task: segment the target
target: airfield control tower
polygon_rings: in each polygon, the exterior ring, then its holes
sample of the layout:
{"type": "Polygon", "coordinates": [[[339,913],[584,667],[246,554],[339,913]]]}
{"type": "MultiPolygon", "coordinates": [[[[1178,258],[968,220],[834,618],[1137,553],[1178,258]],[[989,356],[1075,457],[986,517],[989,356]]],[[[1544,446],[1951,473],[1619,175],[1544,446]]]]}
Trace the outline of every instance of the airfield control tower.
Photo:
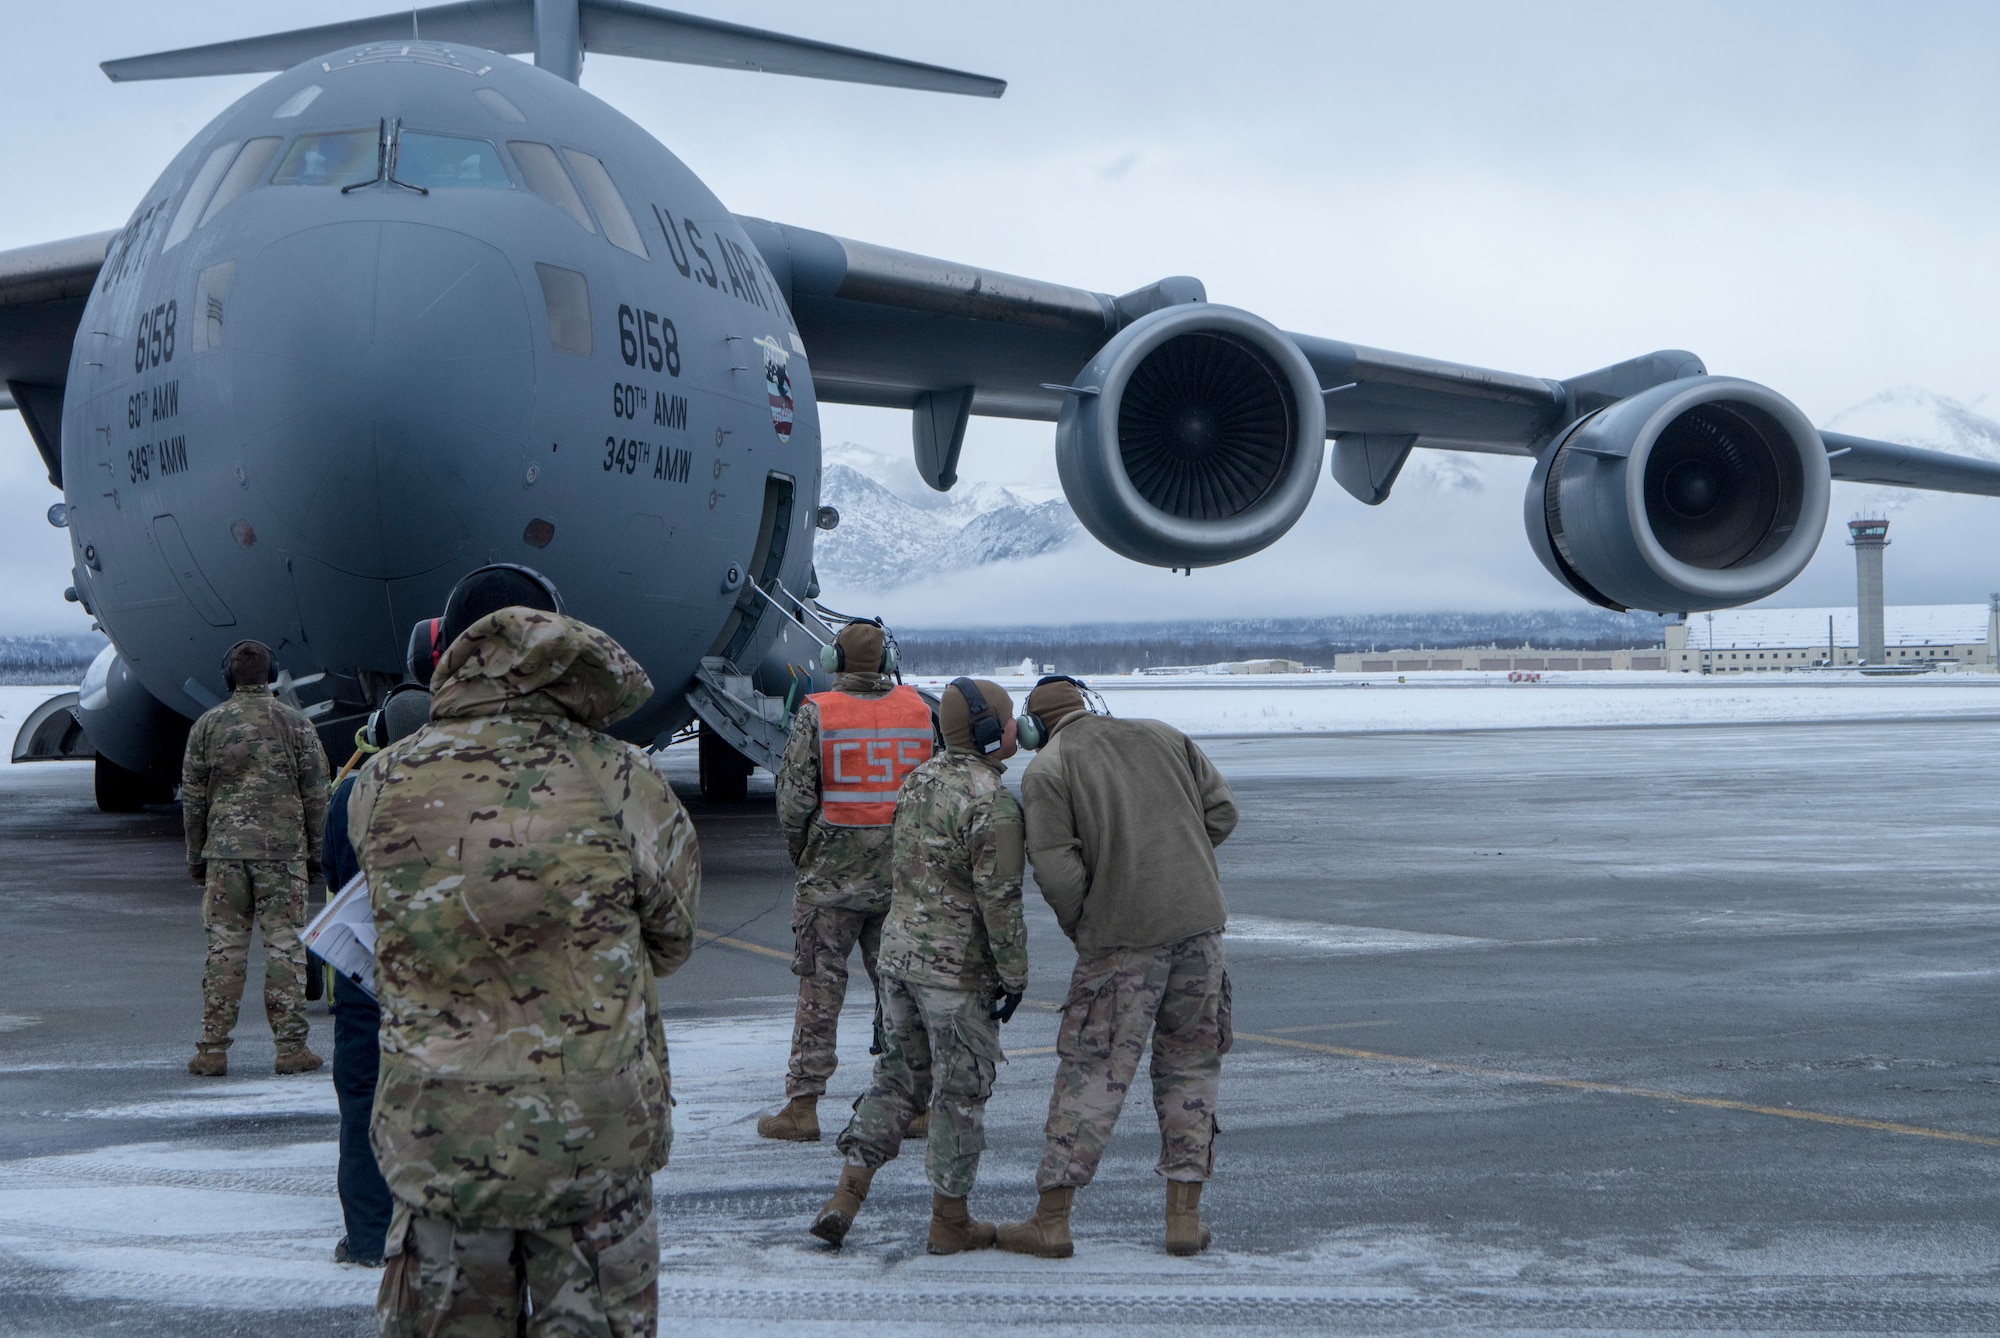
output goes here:
{"type": "Polygon", "coordinates": [[[1863,664],[1882,664],[1886,658],[1884,609],[1883,551],[1889,543],[1886,535],[1889,524],[1887,519],[1857,519],[1849,522],[1850,545],[1856,549],[1857,578],[1858,650],[1863,664]]]}

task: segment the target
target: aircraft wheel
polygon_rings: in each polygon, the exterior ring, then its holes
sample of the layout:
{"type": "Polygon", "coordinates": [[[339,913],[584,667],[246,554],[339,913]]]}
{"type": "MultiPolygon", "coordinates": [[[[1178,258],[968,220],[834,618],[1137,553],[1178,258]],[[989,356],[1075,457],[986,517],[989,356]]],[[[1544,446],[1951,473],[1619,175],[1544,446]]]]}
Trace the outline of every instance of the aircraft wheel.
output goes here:
{"type": "Polygon", "coordinates": [[[755,763],[739,752],[718,734],[704,726],[698,733],[699,786],[703,799],[714,803],[742,803],[747,797],[747,784],[755,763]]]}
{"type": "Polygon", "coordinates": [[[99,753],[94,760],[94,790],[97,807],[105,813],[135,813],[141,811],[154,787],[147,776],[118,766],[99,753]]]}

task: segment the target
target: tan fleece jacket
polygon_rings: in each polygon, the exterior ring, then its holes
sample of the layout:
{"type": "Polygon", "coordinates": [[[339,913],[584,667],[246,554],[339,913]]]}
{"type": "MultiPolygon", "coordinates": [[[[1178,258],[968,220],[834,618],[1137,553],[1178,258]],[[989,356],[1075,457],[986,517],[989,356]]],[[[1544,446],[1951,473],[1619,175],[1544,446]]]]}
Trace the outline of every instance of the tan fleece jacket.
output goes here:
{"type": "Polygon", "coordinates": [[[1227,915],[1213,851],[1233,830],[1239,817],[1233,794],[1204,753],[1182,733],[1160,722],[1077,714],[1064,719],[1024,773],[1022,785],[1028,852],[1041,892],[1081,954],[1156,946],[1224,927],[1227,915]]]}

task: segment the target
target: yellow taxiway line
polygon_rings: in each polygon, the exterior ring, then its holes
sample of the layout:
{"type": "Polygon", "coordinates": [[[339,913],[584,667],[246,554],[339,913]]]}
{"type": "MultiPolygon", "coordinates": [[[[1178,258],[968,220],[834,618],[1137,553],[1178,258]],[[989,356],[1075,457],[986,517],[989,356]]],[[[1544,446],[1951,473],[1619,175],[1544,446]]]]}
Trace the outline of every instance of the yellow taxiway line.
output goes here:
{"type": "Polygon", "coordinates": [[[1805,1121],[1830,1125],[2000,1148],[2000,1137],[1848,1116],[1606,1082],[1555,1077],[1517,1071],[1439,1061],[1294,1039],[1288,1037],[1237,1032],[1236,1039],[1374,1062],[1419,1065],[1439,1071],[1613,1095],[1628,1096],[1671,1103],[1805,1121]]]}
{"type": "MultiPolygon", "coordinates": [[[[1682,1105],[1760,1115],[1842,1127],[2000,1148],[2000,1137],[1714,1097],[1593,1080],[1565,1078],[1490,1067],[1455,1063],[1297,1039],[1292,1036],[1235,1032],[1237,1040],[1379,1063],[1419,1065],[1435,1071],[1611,1095],[1625,1096],[1682,1105]]],[[[704,930],[697,930],[699,939],[790,962],[792,954],[704,930]]],[[[1296,1031],[1391,1025],[1393,1020],[1371,1020],[1282,1029],[1296,1031]]],[[[1008,1058],[1055,1054],[1056,1046],[1020,1048],[1006,1051],[1008,1058]]],[[[1059,1004],[1029,999],[1024,1005],[1041,1010],[1057,1011],[1059,1004]]]]}
{"type": "Polygon", "coordinates": [[[713,932],[698,929],[695,934],[700,941],[718,943],[724,946],[789,962],[793,959],[793,954],[713,932]]]}

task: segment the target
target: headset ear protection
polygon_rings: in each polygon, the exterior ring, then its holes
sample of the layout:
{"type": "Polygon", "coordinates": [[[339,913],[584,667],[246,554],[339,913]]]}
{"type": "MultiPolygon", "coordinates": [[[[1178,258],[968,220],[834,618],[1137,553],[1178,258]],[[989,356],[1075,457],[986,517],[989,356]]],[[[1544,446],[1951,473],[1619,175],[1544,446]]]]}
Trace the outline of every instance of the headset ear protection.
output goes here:
{"type": "Polygon", "coordinates": [[[280,670],[275,656],[268,645],[254,639],[243,639],[233,644],[224,652],[221,662],[221,675],[226,688],[233,693],[239,685],[234,677],[231,662],[238,649],[247,646],[256,646],[264,651],[268,667],[263,686],[268,686],[277,682],[280,670]]]}
{"type": "MultiPolygon", "coordinates": [[[[883,629],[885,634],[881,663],[877,672],[887,675],[895,674],[899,666],[899,653],[895,642],[879,618],[853,620],[883,629]]],[[[841,673],[846,671],[846,660],[844,648],[837,641],[821,646],[819,661],[822,668],[831,673],[841,673]]]]}
{"type": "MultiPolygon", "coordinates": [[[[1048,742],[1050,731],[1037,713],[1025,712],[1016,718],[1018,743],[1024,750],[1037,751],[1048,742]]],[[[1087,707],[1093,702],[1101,706],[1102,699],[1083,681],[1069,675],[1045,675],[1036,683],[1035,688],[1054,682],[1066,682],[1076,687],[1085,698],[1087,707]]]]}
{"type": "Polygon", "coordinates": [[[429,683],[446,648],[442,643],[442,616],[420,620],[412,629],[406,652],[406,668],[410,678],[420,685],[429,683]]]}
{"type": "Polygon", "coordinates": [[[371,749],[380,750],[391,742],[388,731],[388,711],[390,703],[403,694],[414,692],[423,693],[427,698],[431,695],[425,685],[414,683],[402,683],[391,689],[381,704],[368,718],[363,726],[359,736],[371,749]]]}
{"type": "Polygon", "coordinates": [[[1001,744],[1005,729],[1004,724],[994,712],[973,680],[967,677],[958,677],[949,686],[958,690],[967,705],[969,725],[973,747],[983,755],[993,753],[1001,744]]]}

